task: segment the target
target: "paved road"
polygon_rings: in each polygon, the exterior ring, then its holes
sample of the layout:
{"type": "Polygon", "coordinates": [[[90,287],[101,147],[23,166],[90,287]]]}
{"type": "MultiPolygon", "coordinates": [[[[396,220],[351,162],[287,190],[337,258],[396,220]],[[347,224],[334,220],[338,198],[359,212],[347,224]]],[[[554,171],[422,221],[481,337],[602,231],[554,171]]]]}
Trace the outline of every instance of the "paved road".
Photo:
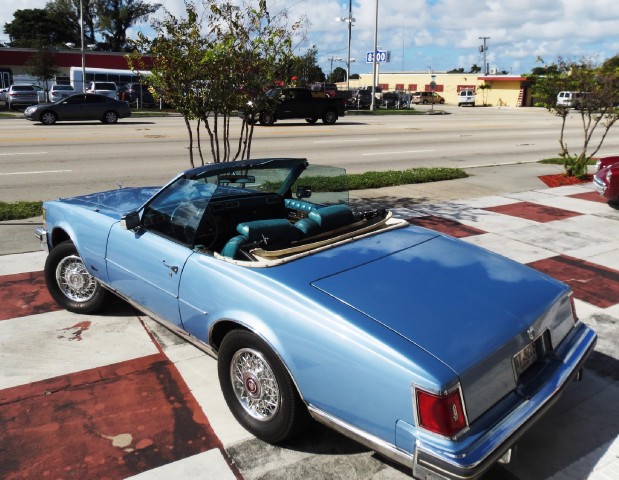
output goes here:
{"type": "MultiPolygon", "coordinates": [[[[460,108],[447,106],[445,115],[396,116],[347,116],[332,126],[293,121],[278,122],[274,127],[256,127],[252,151],[252,158],[271,156],[301,156],[309,158],[310,162],[344,167],[350,172],[409,168],[419,166],[446,166],[461,167],[528,162],[556,156],[560,123],[558,118],[541,109],[460,108]]],[[[181,117],[124,119],[116,125],[105,125],[95,122],[58,124],[53,126],[34,124],[20,118],[0,120],[0,200],[39,200],[114,188],[120,183],[127,185],[159,185],[181,170],[189,168],[187,132],[181,117]]],[[[571,116],[567,131],[569,145],[580,143],[580,128],[577,116],[571,116]]],[[[619,154],[619,137],[610,135],[601,154],[619,154]]],[[[240,121],[232,118],[232,129],[238,127],[240,121]]],[[[208,143],[203,147],[208,154],[208,143]]]]}

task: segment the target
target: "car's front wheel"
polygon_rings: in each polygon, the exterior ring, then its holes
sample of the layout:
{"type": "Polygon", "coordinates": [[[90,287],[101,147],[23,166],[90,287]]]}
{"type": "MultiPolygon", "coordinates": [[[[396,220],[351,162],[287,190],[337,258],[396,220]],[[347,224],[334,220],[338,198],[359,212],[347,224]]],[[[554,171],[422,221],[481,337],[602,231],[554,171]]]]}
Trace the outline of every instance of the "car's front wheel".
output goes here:
{"type": "Polygon", "coordinates": [[[103,123],[112,124],[116,123],[118,121],[119,117],[117,113],[113,111],[109,111],[104,114],[102,121],[103,123]]]}
{"type": "Polygon", "coordinates": [[[52,249],[45,262],[44,273],[47,287],[52,297],[58,304],[67,310],[78,313],[94,313],[103,306],[109,294],[93,276],[87,270],[73,243],[69,240],[61,243],[52,249]]]}
{"type": "Polygon", "coordinates": [[[310,117],[312,118],[307,118],[305,119],[307,123],[311,124],[315,124],[317,122],[318,118],[319,117],[310,117]]]}
{"type": "Polygon", "coordinates": [[[50,111],[46,111],[41,114],[40,119],[41,123],[42,123],[46,125],[51,125],[55,123],[57,119],[55,113],[50,111]]]}
{"type": "Polygon", "coordinates": [[[239,423],[252,434],[266,442],[273,443],[281,442],[299,432],[309,419],[309,415],[282,361],[264,341],[253,333],[243,330],[233,330],[224,337],[218,352],[218,377],[224,397],[231,411],[239,423]]]}

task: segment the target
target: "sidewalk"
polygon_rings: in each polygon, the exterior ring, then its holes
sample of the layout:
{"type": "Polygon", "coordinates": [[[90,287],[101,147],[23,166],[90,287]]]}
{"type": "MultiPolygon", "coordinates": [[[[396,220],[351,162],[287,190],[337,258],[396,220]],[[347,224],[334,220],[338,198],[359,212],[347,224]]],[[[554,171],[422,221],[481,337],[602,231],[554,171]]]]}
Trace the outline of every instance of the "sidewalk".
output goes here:
{"type": "MultiPolygon", "coordinates": [[[[4,478],[97,478],[149,480],[174,478],[211,480],[273,478],[359,478],[377,480],[411,478],[357,444],[321,427],[314,427],[295,444],[280,448],[259,442],[238,426],[229,412],[218,387],[215,361],[119,301],[103,316],[79,316],[59,309],[47,294],[41,272],[45,256],[42,252],[20,253],[32,236],[32,223],[24,225],[0,224],[0,388],[0,423],[3,427],[3,453],[0,463],[4,478]]],[[[573,385],[547,415],[520,442],[512,464],[494,467],[484,479],[582,479],[607,480],[619,478],[619,222],[619,212],[608,206],[589,184],[548,189],[537,176],[562,171],[558,166],[530,164],[472,169],[470,178],[436,183],[354,192],[353,202],[389,205],[396,215],[412,223],[438,230],[514,259],[563,280],[573,288],[578,316],[598,332],[599,341],[586,369],[584,382],[573,385]]]]}

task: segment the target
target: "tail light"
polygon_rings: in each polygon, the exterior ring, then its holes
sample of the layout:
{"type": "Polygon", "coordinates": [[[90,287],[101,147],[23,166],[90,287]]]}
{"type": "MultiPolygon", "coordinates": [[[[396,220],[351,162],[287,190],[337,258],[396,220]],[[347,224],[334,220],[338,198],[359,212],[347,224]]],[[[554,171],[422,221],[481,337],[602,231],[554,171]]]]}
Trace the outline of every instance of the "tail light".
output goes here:
{"type": "Polygon", "coordinates": [[[417,388],[415,390],[415,394],[417,421],[419,426],[433,433],[448,437],[452,437],[467,427],[468,423],[465,413],[460,387],[446,394],[436,394],[417,388]]]}

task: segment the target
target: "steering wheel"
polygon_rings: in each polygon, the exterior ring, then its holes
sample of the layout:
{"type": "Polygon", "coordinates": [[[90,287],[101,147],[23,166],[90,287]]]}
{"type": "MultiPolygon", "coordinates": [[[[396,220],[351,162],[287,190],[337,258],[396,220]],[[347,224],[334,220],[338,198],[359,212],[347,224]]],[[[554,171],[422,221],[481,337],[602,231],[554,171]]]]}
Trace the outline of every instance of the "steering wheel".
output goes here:
{"type": "Polygon", "coordinates": [[[195,239],[195,246],[199,245],[208,250],[211,250],[219,237],[219,224],[214,216],[208,208],[204,213],[200,221],[195,239]]]}
{"type": "Polygon", "coordinates": [[[174,237],[186,243],[190,243],[194,240],[195,232],[194,224],[196,225],[195,217],[200,216],[200,210],[190,202],[182,202],[173,211],[170,217],[171,232],[174,237]]]}

